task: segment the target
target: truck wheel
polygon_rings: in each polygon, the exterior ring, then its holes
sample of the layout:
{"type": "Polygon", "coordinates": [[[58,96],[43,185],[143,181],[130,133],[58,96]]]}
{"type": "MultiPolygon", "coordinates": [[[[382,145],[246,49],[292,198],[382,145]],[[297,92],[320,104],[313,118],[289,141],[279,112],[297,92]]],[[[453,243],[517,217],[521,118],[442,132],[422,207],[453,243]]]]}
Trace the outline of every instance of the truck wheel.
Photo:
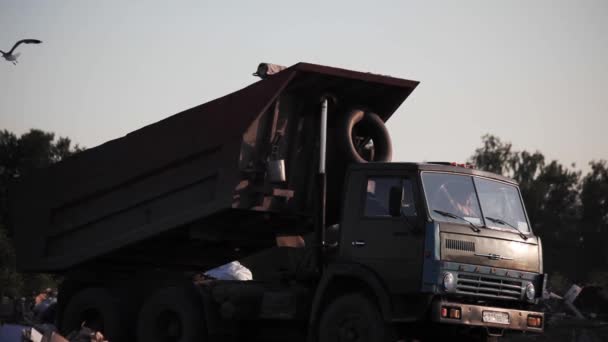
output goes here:
{"type": "Polygon", "coordinates": [[[319,326],[319,342],[344,342],[391,341],[395,340],[391,327],[384,321],[378,308],[371,301],[361,294],[349,294],[338,298],[329,304],[322,315],[319,326]]]}
{"type": "Polygon", "coordinates": [[[137,340],[141,342],[197,342],[205,340],[205,324],[203,314],[203,307],[200,299],[195,292],[185,287],[170,287],[159,290],[146,301],[141,310],[138,318],[137,329],[137,340]]]}
{"type": "Polygon", "coordinates": [[[106,290],[102,288],[89,288],[79,292],[70,298],[62,315],[61,330],[66,335],[71,332],[80,330],[83,325],[95,331],[100,331],[109,341],[122,341],[124,336],[124,330],[122,324],[122,316],[118,300],[106,290]]]}

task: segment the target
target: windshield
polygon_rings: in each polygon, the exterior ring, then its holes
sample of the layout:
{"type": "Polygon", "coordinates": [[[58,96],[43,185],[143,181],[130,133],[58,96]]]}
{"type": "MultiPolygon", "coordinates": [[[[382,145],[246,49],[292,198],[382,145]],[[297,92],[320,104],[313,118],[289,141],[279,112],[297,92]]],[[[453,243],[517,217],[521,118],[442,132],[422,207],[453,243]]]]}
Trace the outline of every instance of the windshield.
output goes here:
{"type": "Polygon", "coordinates": [[[500,182],[472,176],[430,172],[423,172],[422,177],[426,199],[431,217],[436,220],[446,221],[462,221],[444,214],[448,213],[458,216],[474,224],[503,229],[514,229],[529,233],[529,229],[518,190],[515,186],[500,182]]]}
{"type": "Polygon", "coordinates": [[[483,212],[486,218],[486,225],[492,227],[505,228],[505,226],[511,226],[523,232],[530,232],[519,194],[518,189],[514,186],[503,183],[480,178],[474,178],[476,186],[483,212]]]}

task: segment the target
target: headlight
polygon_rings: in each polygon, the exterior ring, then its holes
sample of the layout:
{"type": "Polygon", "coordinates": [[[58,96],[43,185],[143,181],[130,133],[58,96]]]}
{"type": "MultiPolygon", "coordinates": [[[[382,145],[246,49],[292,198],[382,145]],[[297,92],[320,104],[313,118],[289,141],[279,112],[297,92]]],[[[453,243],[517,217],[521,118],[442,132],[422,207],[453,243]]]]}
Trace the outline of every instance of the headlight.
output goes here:
{"type": "Polygon", "coordinates": [[[448,272],[445,272],[443,278],[443,287],[444,291],[451,291],[454,289],[455,281],[454,276],[452,273],[448,272]]]}
{"type": "Polygon", "coordinates": [[[526,297],[529,301],[533,301],[535,298],[536,293],[534,285],[532,283],[528,283],[525,290],[526,297]]]}

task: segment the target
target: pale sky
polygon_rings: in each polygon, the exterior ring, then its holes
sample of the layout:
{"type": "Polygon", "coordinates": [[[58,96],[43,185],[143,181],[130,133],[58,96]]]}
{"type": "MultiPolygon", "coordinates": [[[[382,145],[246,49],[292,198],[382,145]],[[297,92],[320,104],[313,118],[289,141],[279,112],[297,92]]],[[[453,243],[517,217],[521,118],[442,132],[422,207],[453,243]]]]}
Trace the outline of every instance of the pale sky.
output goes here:
{"type": "Polygon", "coordinates": [[[288,1],[44,1],[0,0],[0,49],[8,50],[17,39],[36,38],[45,41],[40,45],[21,45],[19,63],[16,67],[0,58],[0,128],[20,134],[35,127],[67,137],[89,148],[186,109],[242,88],[258,80],[250,75],[260,61],[289,65],[302,61],[422,81],[387,124],[392,135],[395,161],[419,161],[430,160],[465,161],[480,144],[482,134],[491,133],[513,143],[516,149],[539,150],[547,157],[588,171],[587,162],[593,159],[608,159],[608,1],[344,1],[340,2],[288,1]]]}

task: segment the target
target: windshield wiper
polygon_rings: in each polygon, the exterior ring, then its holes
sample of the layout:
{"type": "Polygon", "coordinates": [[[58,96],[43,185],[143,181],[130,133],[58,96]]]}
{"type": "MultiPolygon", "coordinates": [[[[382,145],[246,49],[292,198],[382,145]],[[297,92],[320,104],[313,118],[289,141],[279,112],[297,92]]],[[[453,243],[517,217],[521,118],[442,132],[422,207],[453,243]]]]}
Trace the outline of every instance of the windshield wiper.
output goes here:
{"type": "Polygon", "coordinates": [[[529,239],[528,238],[521,230],[509,223],[501,219],[490,217],[486,216],[485,218],[495,223],[496,223],[508,226],[512,228],[518,232],[520,237],[525,240],[529,239]]]}
{"type": "Polygon", "coordinates": [[[433,211],[443,216],[449,217],[462,220],[463,221],[467,222],[470,226],[472,230],[478,233],[481,231],[479,227],[471,222],[462,217],[457,215],[450,212],[443,211],[435,209],[433,209],[433,211]]]}

